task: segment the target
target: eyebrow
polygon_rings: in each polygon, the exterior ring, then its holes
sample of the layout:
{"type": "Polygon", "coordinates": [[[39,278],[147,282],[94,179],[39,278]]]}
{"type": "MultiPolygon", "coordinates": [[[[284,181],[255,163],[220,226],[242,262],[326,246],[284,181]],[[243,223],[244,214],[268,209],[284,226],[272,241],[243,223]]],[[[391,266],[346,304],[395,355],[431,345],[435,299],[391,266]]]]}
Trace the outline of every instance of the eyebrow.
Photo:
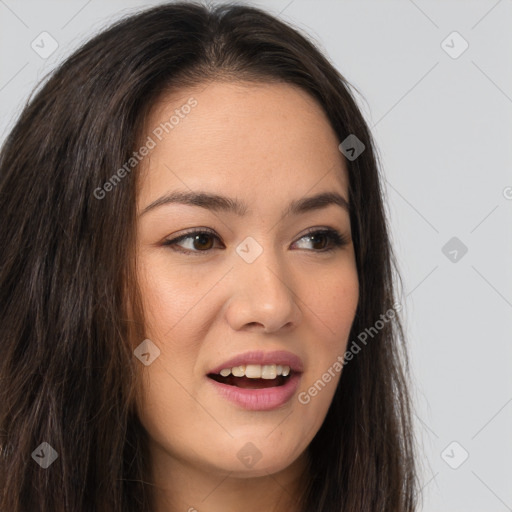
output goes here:
{"type": "MultiPolygon", "coordinates": [[[[185,191],[175,191],[159,198],[148,205],[144,209],[140,214],[141,216],[149,211],[166,204],[181,204],[195,206],[214,211],[232,212],[239,216],[245,216],[249,212],[246,205],[239,200],[216,194],[198,191],[199,192],[185,191]]],[[[331,205],[338,205],[348,213],[350,212],[348,201],[341,195],[335,192],[325,192],[291,201],[283,213],[282,218],[291,215],[297,215],[327,207],[331,205]]]]}

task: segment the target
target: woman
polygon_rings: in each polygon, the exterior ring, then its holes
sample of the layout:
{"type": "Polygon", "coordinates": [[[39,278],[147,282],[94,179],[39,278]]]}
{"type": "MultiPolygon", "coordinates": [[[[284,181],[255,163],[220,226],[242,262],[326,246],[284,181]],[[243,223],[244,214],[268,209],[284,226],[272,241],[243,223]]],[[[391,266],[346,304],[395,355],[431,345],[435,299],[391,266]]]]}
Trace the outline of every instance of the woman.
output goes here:
{"type": "Polygon", "coordinates": [[[393,263],[371,134],[342,77],[303,35],[260,9],[234,5],[208,7],[187,2],[159,6],[124,19],[90,40],[53,73],[22,113],[0,153],[1,258],[0,267],[2,340],[0,345],[1,511],[150,511],[154,512],[238,510],[339,511],[414,511],[417,491],[406,356],[393,288],[393,263]]]}

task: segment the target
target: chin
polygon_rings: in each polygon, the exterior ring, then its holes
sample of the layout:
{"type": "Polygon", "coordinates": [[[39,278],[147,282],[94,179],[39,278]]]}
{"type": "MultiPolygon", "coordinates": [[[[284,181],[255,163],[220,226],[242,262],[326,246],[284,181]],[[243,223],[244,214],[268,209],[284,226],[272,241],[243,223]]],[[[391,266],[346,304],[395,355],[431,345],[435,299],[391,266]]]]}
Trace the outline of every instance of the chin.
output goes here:
{"type": "Polygon", "coordinates": [[[243,448],[236,451],[233,458],[224,458],[223,463],[219,465],[218,459],[215,464],[218,470],[231,474],[231,476],[241,478],[254,478],[266,476],[280,472],[286,469],[296,461],[296,457],[289,453],[278,453],[270,447],[265,447],[261,452],[254,449],[253,445],[247,443],[243,448]],[[271,456],[265,456],[265,452],[271,453],[271,456]]]}

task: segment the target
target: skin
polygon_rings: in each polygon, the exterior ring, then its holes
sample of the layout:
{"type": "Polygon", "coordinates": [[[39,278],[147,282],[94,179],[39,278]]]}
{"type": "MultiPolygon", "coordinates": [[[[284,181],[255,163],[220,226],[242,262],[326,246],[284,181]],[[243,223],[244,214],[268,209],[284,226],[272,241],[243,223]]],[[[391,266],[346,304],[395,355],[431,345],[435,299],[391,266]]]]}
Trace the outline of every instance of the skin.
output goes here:
{"type": "Polygon", "coordinates": [[[151,465],[158,512],[198,511],[219,512],[278,510],[299,511],[295,501],[307,478],[306,449],[324,421],[340,376],[340,372],[305,406],[298,401],[297,395],[311,387],[345,351],[360,292],[348,212],[336,204],[280,219],[288,202],[318,193],[336,191],[348,201],[348,174],[337,138],[320,106],[303,90],[284,83],[214,82],[168,95],[155,106],[147,123],[147,135],[192,96],[199,104],[155,146],[141,164],[137,202],[138,218],[137,272],[146,314],[146,335],[162,352],[149,366],[141,366],[144,377],[144,398],[138,415],[150,438],[151,465]],[[304,370],[297,394],[285,405],[272,411],[248,411],[217,395],[205,375],[216,365],[246,350],[288,350],[302,358],[304,370]],[[248,213],[244,216],[182,204],[165,204],[142,213],[147,206],[165,194],[176,190],[214,192],[246,202],[248,213]],[[179,242],[188,255],[161,244],[192,228],[210,228],[216,234],[194,244],[194,237],[179,242]],[[346,237],[348,243],[338,248],[322,237],[316,242],[304,236],[310,228],[333,228],[346,237]],[[235,249],[248,236],[255,238],[264,251],[253,263],[246,263],[235,249]],[[236,454],[249,441],[261,452],[261,459],[250,468],[241,463],[236,454]],[[330,253],[322,252],[323,247],[335,247],[330,253]]]}

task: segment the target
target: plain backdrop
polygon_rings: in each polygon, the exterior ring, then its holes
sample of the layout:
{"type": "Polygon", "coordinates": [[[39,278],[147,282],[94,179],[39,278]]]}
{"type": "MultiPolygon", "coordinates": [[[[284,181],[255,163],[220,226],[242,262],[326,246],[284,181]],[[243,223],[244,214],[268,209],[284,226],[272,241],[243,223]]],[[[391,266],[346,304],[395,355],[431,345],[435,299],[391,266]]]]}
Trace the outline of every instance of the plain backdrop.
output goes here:
{"type": "MultiPolygon", "coordinates": [[[[414,380],[416,431],[421,457],[424,512],[503,512],[512,508],[512,215],[512,0],[473,1],[381,0],[351,1],[275,0],[244,3],[262,7],[310,35],[360,94],[356,97],[375,136],[381,159],[394,246],[403,280],[404,317],[414,380]]],[[[98,0],[56,1],[0,0],[0,141],[4,139],[36,83],[85,40],[117,18],[158,2],[98,0]],[[59,45],[49,57],[39,55],[33,48],[46,31],[59,45]]]]}

